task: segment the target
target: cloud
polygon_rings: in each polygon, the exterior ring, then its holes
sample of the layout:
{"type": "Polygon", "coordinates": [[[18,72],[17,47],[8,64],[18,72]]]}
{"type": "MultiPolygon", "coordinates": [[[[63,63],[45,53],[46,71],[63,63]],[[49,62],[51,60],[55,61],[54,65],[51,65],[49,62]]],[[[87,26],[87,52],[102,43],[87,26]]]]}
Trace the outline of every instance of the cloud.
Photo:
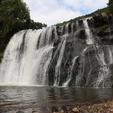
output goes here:
{"type": "Polygon", "coordinates": [[[88,13],[100,8],[105,7],[108,1],[109,0],[24,0],[22,1],[26,2],[30,10],[30,14],[32,19],[38,22],[47,23],[45,24],[51,25],[65,21],[73,18],[77,17],[86,13],[88,13]]]}
{"type": "Polygon", "coordinates": [[[32,19],[34,19],[36,21],[46,23],[49,25],[51,25],[65,21],[73,18],[76,17],[80,16],[82,14],[79,12],[74,12],[70,10],[68,10],[64,8],[59,8],[61,9],[57,9],[53,11],[51,11],[47,13],[43,14],[36,11],[32,12],[31,15],[32,19]]]}
{"type": "Polygon", "coordinates": [[[98,9],[102,8],[106,6],[108,2],[108,0],[63,0],[63,2],[64,4],[72,7],[77,10],[83,10],[90,11],[90,12],[95,10],[98,9]]]}

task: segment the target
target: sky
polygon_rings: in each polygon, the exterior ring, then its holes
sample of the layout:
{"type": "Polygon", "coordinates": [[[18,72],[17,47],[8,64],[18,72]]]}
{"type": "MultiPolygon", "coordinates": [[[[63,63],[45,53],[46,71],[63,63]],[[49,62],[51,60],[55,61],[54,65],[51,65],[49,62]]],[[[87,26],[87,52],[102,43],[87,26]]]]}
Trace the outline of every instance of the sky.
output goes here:
{"type": "Polygon", "coordinates": [[[26,2],[27,6],[28,7],[30,11],[30,15],[31,17],[34,21],[44,23],[48,25],[52,25],[75,18],[76,17],[90,13],[98,9],[105,8],[103,7],[107,6],[108,0],[24,0],[22,1],[26,2]]]}

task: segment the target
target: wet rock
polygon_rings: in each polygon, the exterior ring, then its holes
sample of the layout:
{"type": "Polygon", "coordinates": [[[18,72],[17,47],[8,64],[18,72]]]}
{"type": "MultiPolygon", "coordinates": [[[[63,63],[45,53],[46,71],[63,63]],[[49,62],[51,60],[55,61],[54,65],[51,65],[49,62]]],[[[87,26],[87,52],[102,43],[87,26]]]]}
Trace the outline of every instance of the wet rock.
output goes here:
{"type": "Polygon", "coordinates": [[[93,21],[94,19],[93,24],[94,27],[99,27],[104,25],[107,24],[108,24],[108,20],[107,16],[97,15],[95,16],[93,16],[93,21]]]}
{"type": "Polygon", "coordinates": [[[78,26],[82,27],[83,25],[83,20],[79,20],[78,22],[78,26]]]}
{"type": "Polygon", "coordinates": [[[79,109],[78,108],[74,108],[71,110],[75,113],[79,113],[79,109]]]}
{"type": "Polygon", "coordinates": [[[60,113],[65,113],[64,110],[61,110],[60,113]]]}
{"type": "Polygon", "coordinates": [[[68,33],[71,33],[72,29],[71,28],[71,22],[68,26],[68,33]]]}
{"type": "Polygon", "coordinates": [[[75,32],[77,30],[76,23],[74,23],[73,26],[73,32],[75,32]]]}
{"type": "Polygon", "coordinates": [[[58,26],[56,28],[57,32],[57,35],[62,35],[62,27],[58,26]]]}
{"type": "Polygon", "coordinates": [[[85,30],[80,30],[79,35],[78,33],[78,38],[81,39],[86,39],[86,35],[85,30]]]}

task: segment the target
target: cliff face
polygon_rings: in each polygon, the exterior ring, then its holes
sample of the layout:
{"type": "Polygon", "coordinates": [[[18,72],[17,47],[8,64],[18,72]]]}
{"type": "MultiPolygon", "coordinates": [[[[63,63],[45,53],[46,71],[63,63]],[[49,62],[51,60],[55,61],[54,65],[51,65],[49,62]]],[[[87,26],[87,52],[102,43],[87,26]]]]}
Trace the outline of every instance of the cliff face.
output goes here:
{"type": "Polygon", "coordinates": [[[106,15],[101,15],[93,16],[93,18],[88,20],[89,25],[91,28],[94,35],[95,33],[98,37],[98,39],[101,43],[102,44],[108,44],[112,45],[113,43],[113,16],[112,15],[108,15],[104,14],[106,15]]]}
{"type": "MultiPolygon", "coordinates": [[[[66,76],[68,72],[65,70],[70,70],[71,68],[71,72],[70,77],[72,78],[69,82],[67,79],[67,83],[63,84],[64,85],[76,86],[87,87],[112,87],[113,85],[113,60],[113,17],[110,15],[104,14],[100,14],[102,15],[96,15],[92,17],[85,19],[79,19],[81,20],[71,22],[63,26],[62,25],[63,29],[66,29],[67,28],[68,33],[72,33],[70,32],[75,31],[77,32],[69,38],[68,37],[66,43],[67,41],[66,48],[66,53],[64,53],[64,59],[66,59],[68,60],[66,66],[62,65],[65,66],[61,68],[61,73],[63,80],[62,78],[58,85],[62,85],[62,81],[63,83],[65,80],[65,74],[66,76]],[[72,61],[67,59],[66,57],[70,57],[68,56],[72,57],[68,59],[73,59],[73,63],[72,61]],[[70,67],[70,63],[72,63],[72,67],[70,67]],[[74,40],[73,38],[75,37],[76,39],[74,40]],[[87,25],[86,23],[85,21],[87,21],[87,25]],[[75,24],[73,25],[73,23],[77,23],[75,24]],[[66,55],[68,54],[69,56],[66,55]]],[[[60,29],[62,28],[58,27],[59,35],[60,33],[60,29]]],[[[62,32],[61,35],[63,35],[62,32]]],[[[54,72],[53,75],[55,74],[54,72]]]]}

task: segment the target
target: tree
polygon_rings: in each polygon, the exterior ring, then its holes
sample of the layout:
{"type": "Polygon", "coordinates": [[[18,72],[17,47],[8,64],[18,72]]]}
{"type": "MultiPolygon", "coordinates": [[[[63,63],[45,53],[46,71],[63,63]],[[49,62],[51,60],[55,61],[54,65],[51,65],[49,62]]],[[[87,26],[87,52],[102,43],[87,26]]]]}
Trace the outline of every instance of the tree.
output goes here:
{"type": "Polygon", "coordinates": [[[109,0],[108,6],[109,6],[110,11],[112,14],[113,16],[113,0],[109,0]]]}
{"type": "Polygon", "coordinates": [[[15,27],[15,25],[18,27],[20,27],[14,30],[17,31],[18,31],[18,29],[24,25],[22,24],[29,23],[30,21],[30,17],[28,8],[27,8],[25,3],[20,0],[1,0],[0,5],[0,17],[4,18],[4,21],[2,21],[3,24],[2,29],[0,29],[2,33],[2,37],[4,37],[8,32],[12,31],[15,27]],[[17,26],[18,25],[20,26],[17,26]]]}

